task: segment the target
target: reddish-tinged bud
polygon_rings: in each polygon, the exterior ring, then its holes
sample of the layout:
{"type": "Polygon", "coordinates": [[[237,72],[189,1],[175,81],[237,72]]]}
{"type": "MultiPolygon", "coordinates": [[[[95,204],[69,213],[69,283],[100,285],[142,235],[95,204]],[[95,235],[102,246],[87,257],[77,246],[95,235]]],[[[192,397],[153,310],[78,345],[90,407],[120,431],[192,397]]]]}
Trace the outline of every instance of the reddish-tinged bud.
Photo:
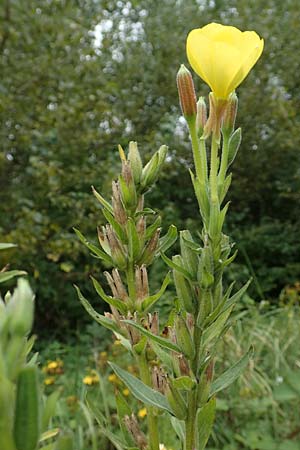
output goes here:
{"type": "Polygon", "coordinates": [[[114,268],[112,271],[112,274],[113,278],[116,288],[118,294],[118,298],[119,298],[125,301],[128,299],[128,294],[125,288],[119,273],[118,269],[114,268]]]}
{"type": "Polygon", "coordinates": [[[159,319],[158,312],[154,312],[153,314],[148,313],[148,322],[150,331],[154,334],[157,335],[159,334],[159,319]]]}
{"type": "Polygon", "coordinates": [[[140,267],[136,266],[135,271],[135,275],[136,295],[138,300],[140,301],[149,296],[149,290],[148,279],[147,270],[145,264],[140,267]]]}
{"type": "Polygon", "coordinates": [[[144,250],[141,258],[141,262],[146,265],[150,265],[151,264],[153,260],[158,246],[158,242],[161,230],[161,228],[158,228],[155,233],[149,241],[146,246],[144,250]]]}
{"type": "Polygon", "coordinates": [[[228,104],[228,100],[220,99],[215,97],[212,91],[209,95],[209,116],[204,128],[203,137],[205,139],[212,134],[218,143],[220,141],[220,134],[221,126],[226,108],[228,104]]]}
{"type": "Polygon", "coordinates": [[[178,356],[179,366],[181,375],[190,375],[190,368],[187,360],[184,355],[182,355],[182,354],[178,356]]]}
{"type": "Polygon", "coordinates": [[[161,367],[155,366],[152,369],[152,385],[154,389],[162,393],[164,393],[166,385],[166,377],[165,373],[161,367]]]}
{"type": "Polygon", "coordinates": [[[145,450],[147,447],[147,441],[146,437],[142,431],[141,431],[137,420],[134,414],[130,415],[132,416],[125,415],[123,420],[125,425],[127,429],[133,437],[134,440],[137,446],[140,450],[145,450]]]}
{"type": "Polygon", "coordinates": [[[120,191],[119,182],[113,181],[112,184],[112,194],[113,192],[112,200],[112,204],[115,218],[117,222],[123,225],[126,223],[127,217],[123,204],[121,200],[121,195],[120,191]]]}
{"type": "Polygon", "coordinates": [[[122,244],[119,241],[115,233],[110,225],[106,225],[106,233],[111,253],[111,256],[114,262],[120,269],[124,269],[126,267],[127,263],[126,257],[124,251],[122,244]]]}
{"type": "Polygon", "coordinates": [[[196,117],[197,111],[196,97],[194,85],[191,72],[182,64],[177,74],[177,85],[179,94],[180,104],[183,115],[187,120],[196,117]]]}
{"type": "Polygon", "coordinates": [[[228,136],[230,136],[234,130],[238,106],[238,98],[234,91],[230,96],[224,113],[223,120],[222,128],[222,132],[228,136]]]}

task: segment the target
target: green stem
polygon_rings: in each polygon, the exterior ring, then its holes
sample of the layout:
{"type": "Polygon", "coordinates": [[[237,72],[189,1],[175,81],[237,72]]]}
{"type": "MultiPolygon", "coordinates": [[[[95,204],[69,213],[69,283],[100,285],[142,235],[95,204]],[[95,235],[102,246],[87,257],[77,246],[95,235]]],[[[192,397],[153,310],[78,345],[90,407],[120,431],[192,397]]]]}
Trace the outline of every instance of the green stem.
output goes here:
{"type": "Polygon", "coordinates": [[[210,186],[211,202],[215,204],[218,200],[217,180],[218,160],[218,147],[219,145],[214,135],[212,137],[211,150],[211,154],[210,175],[210,186]]]}
{"type": "MultiPolygon", "coordinates": [[[[195,450],[196,435],[196,427],[197,405],[197,395],[198,389],[195,387],[188,395],[188,411],[187,415],[186,424],[185,445],[184,450],[195,450]]],[[[195,326],[193,339],[195,348],[195,356],[192,362],[192,369],[198,381],[199,362],[199,358],[201,342],[202,331],[199,327],[195,326]]]]}
{"type": "MultiPolygon", "coordinates": [[[[190,120],[188,123],[190,134],[192,146],[194,162],[196,175],[199,181],[203,182],[205,178],[205,174],[203,156],[203,147],[201,150],[199,147],[198,137],[197,135],[195,119],[194,120],[190,120]]],[[[205,141],[204,144],[205,146],[205,141]]]]}
{"type": "MultiPolygon", "coordinates": [[[[149,438],[149,450],[159,450],[159,443],[158,422],[158,418],[155,412],[153,407],[148,406],[147,409],[148,436],[149,438]]],[[[147,385],[151,387],[152,386],[151,379],[148,362],[146,356],[143,354],[138,356],[138,361],[140,372],[140,377],[143,382],[147,385]]]]}
{"type": "Polygon", "coordinates": [[[128,293],[131,301],[134,306],[136,301],[136,296],[135,279],[134,268],[133,263],[129,262],[128,265],[126,273],[127,285],[128,289],[128,293]]]}
{"type": "Polygon", "coordinates": [[[228,134],[224,134],[223,137],[222,156],[221,160],[221,164],[219,174],[219,183],[221,186],[224,182],[224,181],[226,174],[228,162],[229,141],[229,137],[228,134]]]}

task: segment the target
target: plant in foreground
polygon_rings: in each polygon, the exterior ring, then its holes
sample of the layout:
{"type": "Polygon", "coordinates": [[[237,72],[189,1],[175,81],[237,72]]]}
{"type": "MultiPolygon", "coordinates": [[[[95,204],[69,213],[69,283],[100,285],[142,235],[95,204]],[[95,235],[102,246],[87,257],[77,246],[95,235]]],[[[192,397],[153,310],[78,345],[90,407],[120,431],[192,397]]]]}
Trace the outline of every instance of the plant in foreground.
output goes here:
{"type": "MultiPolygon", "coordinates": [[[[59,433],[59,429],[48,430],[50,421],[55,411],[56,403],[58,399],[58,392],[55,392],[44,401],[40,389],[39,376],[37,364],[37,353],[29,360],[28,355],[32,349],[35,340],[34,336],[28,337],[32,327],[34,315],[34,295],[27,280],[19,277],[17,285],[13,293],[7,292],[3,300],[0,295],[0,450],[37,450],[37,448],[51,450],[72,450],[72,437],[60,434],[56,442],[49,445],[49,439],[56,437],[59,433]]],[[[2,270],[0,274],[0,283],[19,275],[23,275],[27,273],[15,270],[10,271],[2,270]]],[[[0,250],[12,247],[12,244],[0,244],[0,250]]]]}
{"type": "Polygon", "coordinates": [[[197,103],[191,74],[183,65],[178,72],[177,81],[182,111],[189,128],[193,150],[195,169],[191,176],[202,220],[202,229],[198,236],[192,236],[188,230],[180,231],[180,253],[171,259],[164,254],[177,238],[176,228],[171,226],[166,236],[160,238],[160,217],[144,206],[144,195],[156,180],[166,154],[166,147],[161,147],[144,168],[135,142],[129,143],[128,158],[120,147],[122,171],[117,180],[112,182],[112,204],[94,190],[95,195],[101,204],[108,224],[97,231],[101,248],[88,242],[77,229],[77,235],[93,254],[115,268],[104,274],[113,295],[107,295],[97,280],[92,279],[99,296],[110,305],[111,311],[102,316],[95,311],[77,288],[79,298],[86,309],[97,322],[112,330],[137,361],[140,372],[139,379],[111,362],[111,367],[135,397],[147,405],[148,436],[144,434],[124,397],[119,392],[116,399],[123,439],[118,438],[107,430],[107,424],[91,398],[87,399],[98,420],[102,431],[118,449],[139,449],[158,450],[160,445],[158,419],[160,414],[167,413],[182,448],[186,450],[205,449],[214,422],[216,394],[235,380],[248,363],[250,351],[233,366],[217,377],[214,377],[214,362],[218,344],[231,325],[230,316],[235,304],[246,290],[249,282],[233,295],[233,283],[224,291],[223,284],[223,272],[236,256],[232,251],[233,244],[222,230],[229,203],[222,206],[231,182],[231,175],[227,173],[236,156],[241,140],[241,129],[234,130],[237,110],[237,97],[234,90],[244,79],[263,51],[263,41],[253,32],[242,32],[234,28],[212,23],[190,33],[187,42],[188,57],[194,69],[212,89],[209,98],[210,105],[208,119],[205,100],[201,97],[197,103]],[[174,308],[166,324],[160,328],[158,312],[150,312],[165,290],[169,282],[168,274],[159,292],[151,295],[149,291],[147,268],[159,256],[172,268],[177,297],[174,302],[174,308]],[[209,139],[211,143],[208,165],[206,146],[209,139]]]}

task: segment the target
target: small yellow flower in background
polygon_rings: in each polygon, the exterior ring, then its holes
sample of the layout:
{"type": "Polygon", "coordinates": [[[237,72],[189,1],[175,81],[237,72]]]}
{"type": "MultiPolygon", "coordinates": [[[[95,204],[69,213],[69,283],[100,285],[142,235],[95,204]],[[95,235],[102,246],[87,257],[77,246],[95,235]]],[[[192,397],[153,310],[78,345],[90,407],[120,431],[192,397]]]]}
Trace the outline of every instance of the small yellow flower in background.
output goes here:
{"type": "Polygon", "coordinates": [[[122,345],[121,342],[121,340],[116,339],[113,344],[113,345],[118,346],[122,345]]]}
{"type": "Polygon", "coordinates": [[[147,414],[147,409],[145,408],[143,408],[139,410],[138,413],[138,417],[143,419],[147,414]]]}
{"type": "Polygon", "coordinates": [[[55,360],[46,362],[48,363],[42,369],[44,373],[51,374],[56,374],[58,375],[63,373],[63,361],[59,359],[55,360]]]}
{"type": "Polygon", "coordinates": [[[93,377],[89,375],[85,376],[83,379],[83,383],[87,385],[92,385],[93,383],[93,377]]]}
{"type": "Polygon", "coordinates": [[[99,383],[99,377],[96,371],[92,370],[90,374],[85,376],[82,381],[85,385],[90,385],[88,386],[94,385],[99,383]]]}
{"type": "Polygon", "coordinates": [[[44,384],[47,386],[52,385],[54,384],[56,380],[55,377],[48,377],[44,379],[44,384]]]}
{"type": "Polygon", "coordinates": [[[189,62],[193,69],[210,87],[217,98],[226,100],[232,92],[239,86],[246,77],[261,55],[263,50],[264,42],[254,31],[247,31],[243,32],[236,28],[215,23],[211,23],[201,28],[192,30],[189,34],[187,40],[187,54],[189,62]]]}
{"type": "Polygon", "coordinates": [[[114,374],[110,374],[108,377],[108,381],[115,384],[120,384],[120,381],[118,377],[113,373],[114,374]]]}
{"type": "Polygon", "coordinates": [[[129,396],[130,394],[130,393],[129,389],[125,388],[122,392],[124,396],[129,396]]]}

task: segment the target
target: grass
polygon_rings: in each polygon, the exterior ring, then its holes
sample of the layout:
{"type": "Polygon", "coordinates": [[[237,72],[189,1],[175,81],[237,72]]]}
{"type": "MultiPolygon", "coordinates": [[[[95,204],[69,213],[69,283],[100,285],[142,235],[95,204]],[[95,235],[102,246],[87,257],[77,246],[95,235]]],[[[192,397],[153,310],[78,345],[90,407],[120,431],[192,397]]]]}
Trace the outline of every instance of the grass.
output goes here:
{"type": "MultiPolygon", "coordinates": [[[[254,348],[254,358],[246,371],[235,384],[219,395],[217,405],[218,412],[213,434],[208,446],[208,450],[237,450],[241,449],[260,450],[300,450],[300,314],[298,306],[282,297],[282,307],[272,308],[265,302],[256,305],[250,298],[246,298],[235,314],[233,328],[228,332],[219,348],[216,369],[219,374],[247,351],[251,344],[254,348]]],[[[133,373],[138,369],[133,366],[129,357],[118,341],[113,342],[111,336],[94,324],[83,334],[78,335],[77,341],[67,345],[56,342],[46,344],[41,348],[40,355],[45,392],[50,393],[57,389],[61,391],[57,412],[53,425],[73,430],[76,450],[110,450],[114,449],[107,436],[110,430],[119,435],[120,429],[117,419],[114,392],[122,393],[137,416],[142,429],[144,428],[146,411],[143,405],[136,401],[108,367],[107,360],[112,360],[133,373]],[[102,432],[84,400],[90,395],[99,410],[98,414],[105,420],[106,426],[102,432]]],[[[161,415],[160,424],[164,443],[167,449],[178,450],[178,445],[174,431],[165,417],[161,415]]]]}

